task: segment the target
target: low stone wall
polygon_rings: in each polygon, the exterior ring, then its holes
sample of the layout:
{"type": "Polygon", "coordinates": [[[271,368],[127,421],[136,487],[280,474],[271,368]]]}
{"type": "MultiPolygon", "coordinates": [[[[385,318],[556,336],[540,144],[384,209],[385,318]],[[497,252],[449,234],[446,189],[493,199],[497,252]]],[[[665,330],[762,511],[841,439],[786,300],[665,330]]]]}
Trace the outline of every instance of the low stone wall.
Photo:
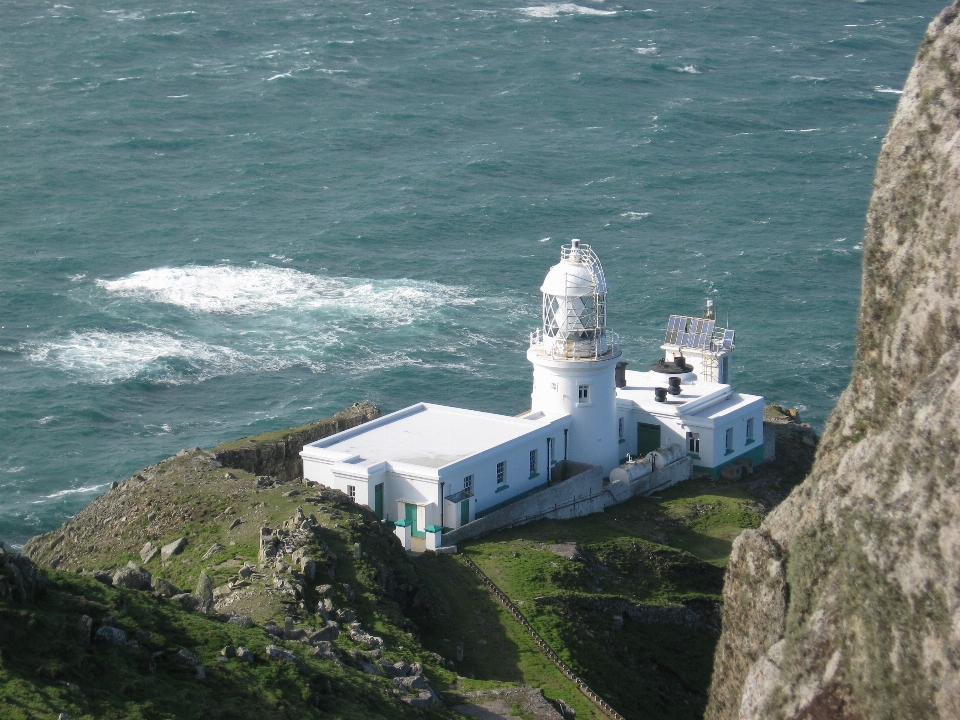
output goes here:
{"type": "Polygon", "coordinates": [[[275,477],[283,481],[290,481],[303,476],[303,468],[300,453],[305,445],[380,417],[382,412],[374,405],[368,402],[359,402],[329,418],[294,429],[254,436],[221,445],[211,451],[223,467],[241,469],[253,474],[275,477]]]}
{"type": "Polygon", "coordinates": [[[605,504],[602,467],[596,466],[586,466],[587,470],[532,494],[443,535],[442,539],[443,545],[450,545],[480,536],[494,531],[544,518],[560,519],[576,517],[603,511],[605,504]]]}
{"type": "Polygon", "coordinates": [[[610,505],[620,503],[639,495],[644,495],[673,486],[679,482],[690,478],[693,467],[693,460],[688,457],[683,457],[674,462],[647,475],[630,482],[612,482],[606,486],[605,491],[610,498],[606,504],[610,505]]]}
{"type": "Polygon", "coordinates": [[[684,457],[668,465],[630,483],[611,483],[604,486],[602,469],[598,466],[582,466],[589,468],[572,477],[528,496],[443,535],[441,544],[448,546],[499,530],[520,525],[540,519],[565,519],[583,516],[604,511],[605,507],[623,502],[631,498],[667,488],[689,478],[692,474],[693,462],[689,457],[684,457]]]}

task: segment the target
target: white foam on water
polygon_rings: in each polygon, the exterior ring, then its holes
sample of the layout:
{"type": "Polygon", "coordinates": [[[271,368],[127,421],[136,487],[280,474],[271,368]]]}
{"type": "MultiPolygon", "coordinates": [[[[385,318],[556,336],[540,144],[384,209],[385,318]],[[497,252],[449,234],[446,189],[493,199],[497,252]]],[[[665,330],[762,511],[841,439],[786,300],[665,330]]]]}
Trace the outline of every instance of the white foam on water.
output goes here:
{"type": "Polygon", "coordinates": [[[101,331],[75,332],[63,339],[45,342],[32,348],[28,356],[30,360],[38,364],[54,367],[89,382],[107,384],[143,376],[156,383],[176,385],[201,382],[214,377],[247,372],[280,370],[303,361],[299,358],[284,359],[268,356],[254,356],[226,347],[213,345],[191,339],[185,339],[159,332],[137,332],[121,333],[101,331]]]}
{"type": "Polygon", "coordinates": [[[57,416],[46,416],[41,418],[37,421],[39,425],[44,425],[50,422],[58,419],[57,416]]]}
{"type": "Polygon", "coordinates": [[[261,315],[280,309],[325,310],[390,321],[403,325],[413,323],[423,312],[447,305],[461,306],[474,304],[475,300],[467,297],[465,288],[407,280],[372,280],[318,276],[289,268],[258,264],[250,268],[227,265],[160,268],[137,272],[116,280],[97,280],[97,285],[112,295],[145,301],[175,305],[195,313],[248,316],[261,315]]]}
{"type": "Polygon", "coordinates": [[[617,14],[617,11],[608,11],[577,5],[573,3],[550,3],[544,5],[519,8],[517,10],[527,16],[537,18],[555,18],[564,15],[612,16],[617,14]]]}
{"type": "Polygon", "coordinates": [[[634,48],[634,52],[640,55],[649,56],[658,54],[659,50],[656,46],[651,46],[649,47],[642,47],[634,48]]]}
{"type": "Polygon", "coordinates": [[[74,488],[63,490],[43,497],[46,499],[55,499],[73,494],[77,494],[95,492],[102,488],[107,487],[109,483],[98,485],[85,486],[78,488],[74,488]]]}
{"type": "Polygon", "coordinates": [[[897,89],[886,86],[879,85],[874,87],[874,91],[881,93],[887,93],[900,95],[904,93],[902,89],[897,89]]]}
{"type": "Polygon", "coordinates": [[[642,219],[650,216],[652,214],[649,212],[637,212],[630,211],[621,213],[621,217],[625,217],[631,220],[642,219]]]}
{"type": "Polygon", "coordinates": [[[77,282],[81,281],[86,278],[86,274],[77,274],[68,277],[68,280],[72,282],[77,282]]]}
{"type": "Polygon", "coordinates": [[[696,66],[691,64],[692,65],[679,66],[669,68],[673,71],[681,73],[692,74],[701,74],[701,72],[696,66]]]}
{"type": "Polygon", "coordinates": [[[13,474],[21,472],[25,470],[25,466],[18,466],[16,467],[8,468],[4,471],[7,473],[13,474]]]}

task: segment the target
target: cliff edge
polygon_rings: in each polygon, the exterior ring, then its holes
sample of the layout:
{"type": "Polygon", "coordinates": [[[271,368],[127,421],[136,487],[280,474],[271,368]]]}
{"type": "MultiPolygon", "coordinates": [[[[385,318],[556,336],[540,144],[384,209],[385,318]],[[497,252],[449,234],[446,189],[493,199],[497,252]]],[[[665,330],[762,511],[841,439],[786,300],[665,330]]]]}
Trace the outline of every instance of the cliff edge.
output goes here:
{"type": "Polygon", "coordinates": [[[723,633],[718,648],[706,720],[832,718],[960,718],[960,0],[930,23],[880,154],[864,242],[863,287],[856,354],[851,382],[828,421],[810,476],[755,530],[745,530],[733,547],[724,589],[723,633]]]}

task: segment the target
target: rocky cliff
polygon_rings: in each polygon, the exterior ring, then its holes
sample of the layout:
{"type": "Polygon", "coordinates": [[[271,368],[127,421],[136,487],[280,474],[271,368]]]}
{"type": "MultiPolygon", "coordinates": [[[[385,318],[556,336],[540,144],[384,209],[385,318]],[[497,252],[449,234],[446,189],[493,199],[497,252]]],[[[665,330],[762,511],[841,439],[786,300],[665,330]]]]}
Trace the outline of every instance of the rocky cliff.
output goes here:
{"type": "Polygon", "coordinates": [[[736,542],[728,567],[724,593],[723,632],[716,656],[707,720],[791,718],[960,718],[960,144],[960,1],[944,10],[928,29],[881,151],[867,221],[857,350],[851,381],[829,420],[810,476],[755,530],[746,530],[736,542]]]}

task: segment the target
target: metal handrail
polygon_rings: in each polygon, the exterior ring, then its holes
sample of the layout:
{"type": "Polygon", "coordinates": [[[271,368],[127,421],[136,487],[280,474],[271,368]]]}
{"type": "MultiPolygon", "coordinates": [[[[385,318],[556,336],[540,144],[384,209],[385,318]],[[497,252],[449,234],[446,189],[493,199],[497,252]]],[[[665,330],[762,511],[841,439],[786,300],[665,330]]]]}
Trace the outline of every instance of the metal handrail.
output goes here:
{"type": "Polygon", "coordinates": [[[613,720],[627,720],[589,687],[583,679],[573,672],[546,641],[539,634],[514,604],[484,572],[465,554],[460,553],[459,557],[477,574],[488,589],[500,603],[531,636],[544,653],[558,668],[567,678],[576,684],[579,691],[590,700],[602,712],[613,720]]]}

